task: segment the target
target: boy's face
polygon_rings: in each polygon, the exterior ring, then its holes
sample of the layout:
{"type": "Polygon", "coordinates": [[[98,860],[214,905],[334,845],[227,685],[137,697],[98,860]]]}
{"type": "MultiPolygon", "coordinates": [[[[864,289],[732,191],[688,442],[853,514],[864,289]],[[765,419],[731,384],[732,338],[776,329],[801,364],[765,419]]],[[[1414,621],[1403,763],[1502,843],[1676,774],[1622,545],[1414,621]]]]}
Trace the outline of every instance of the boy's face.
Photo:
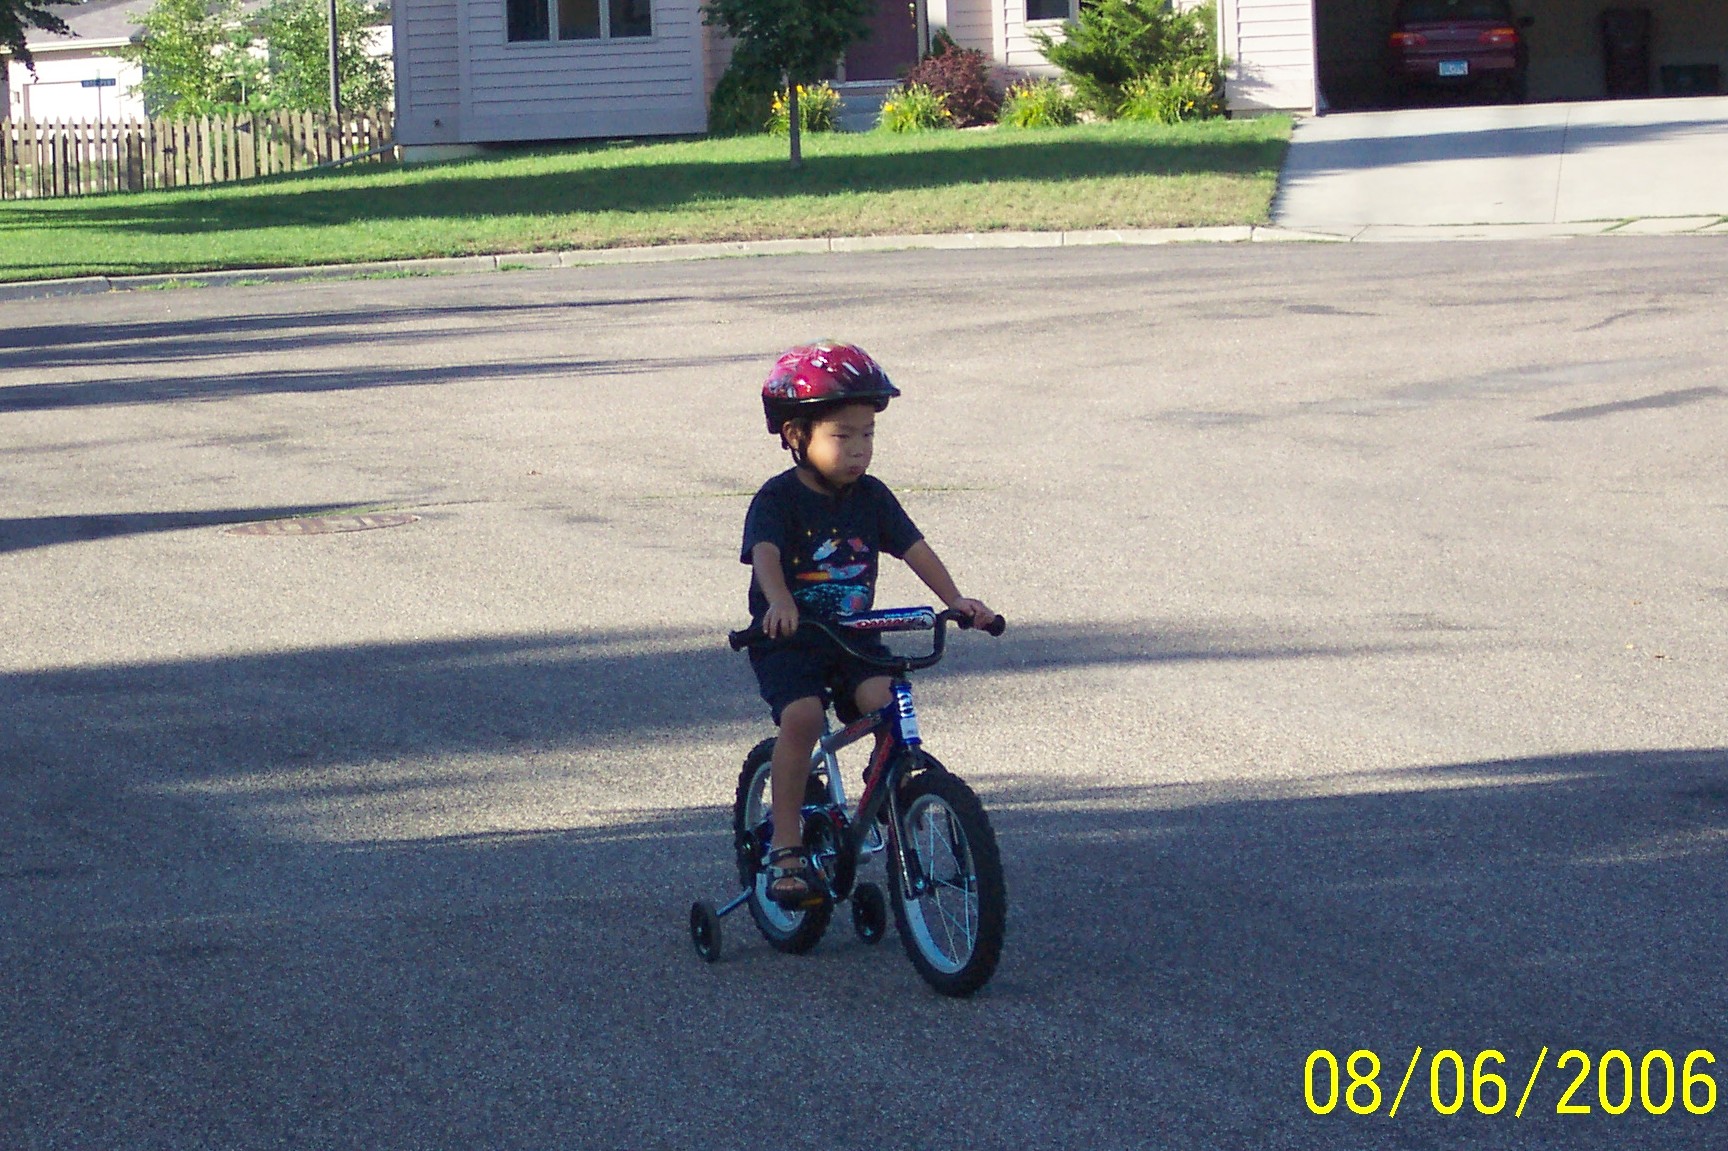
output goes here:
{"type": "Polygon", "coordinates": [[[876,412],[870,404],[853,404],[812,422],[808,443],[804,450],[806,462],[834,486],[843,487],[855,482],[866,472],[871,461],[876,412]]]}

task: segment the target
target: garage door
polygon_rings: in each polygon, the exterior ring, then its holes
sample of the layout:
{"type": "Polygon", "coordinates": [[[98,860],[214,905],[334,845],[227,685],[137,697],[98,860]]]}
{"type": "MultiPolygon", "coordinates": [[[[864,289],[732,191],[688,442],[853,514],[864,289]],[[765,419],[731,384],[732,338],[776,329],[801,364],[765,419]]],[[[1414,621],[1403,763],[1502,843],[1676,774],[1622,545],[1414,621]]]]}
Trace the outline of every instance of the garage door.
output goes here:
{"type": "MultiPolygon", "coordinates": [[[[1649,12],[1650,29],[1648,90],[1653,95],[1707,93],[1710,82],[1728,83],[1728,4],[1695,0],[1646,0],[1642,3],[1623,4],[1596,0],[1511,0],[1514,13],[1534,21],[1524,32],[1529,49],[1528,99],[1536,101],[1603,99],[1609,95],[1601,29],[1601,15],[1605,7],[1634,7],[1649,12]]],[[[1383,53],[1397,0],[1315,0],[1316,48],[1319,80],[1327,105],[1334,110],[1382,106],[1387,97],[1383,53]]]]}

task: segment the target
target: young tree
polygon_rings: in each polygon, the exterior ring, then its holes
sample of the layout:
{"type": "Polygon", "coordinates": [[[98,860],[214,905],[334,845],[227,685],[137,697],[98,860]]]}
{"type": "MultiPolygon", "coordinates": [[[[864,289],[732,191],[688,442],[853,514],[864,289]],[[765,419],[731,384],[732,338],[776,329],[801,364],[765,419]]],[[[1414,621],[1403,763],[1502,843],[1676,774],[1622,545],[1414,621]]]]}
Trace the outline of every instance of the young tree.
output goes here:
{"type": "Polygon", "coordinates": [[[736,52],[744,54],[753,66],[778,72],[789,91],[790,157],[792,167],[801,167],[801,114],[797,101],[797,86],[814,81],[840,58],[847,46],[865,35],[873,0],[708,0],[704,7],[704,23],[717,26],[738,42],[736,52]]]}
{"type": "Polygon", "coordinates": [[[141,66],[143,79],[138,88],[151,115],[192,116],[254,110],[264,103],[263,60],[251,49],[251,35],[241,23],[238,0],[159,0],[139,18],[144,30],[141,40],[117,50],[116,54],[141,66]]]}
{"type": "MultiPolygon", "coordinates": [[[[268,99],[273,107],[308,111],[327,110],[329,103],[329,34],[327,4],[322,0],[276,0],[257,15],[256,35],[268,45],[270,78],[268,99]]],[[[337,0],[338,77],[343,107],[376,110],[390,107],[394,74],[390,60],[366,52],[372,11],[360,0],[337,0]]]]}

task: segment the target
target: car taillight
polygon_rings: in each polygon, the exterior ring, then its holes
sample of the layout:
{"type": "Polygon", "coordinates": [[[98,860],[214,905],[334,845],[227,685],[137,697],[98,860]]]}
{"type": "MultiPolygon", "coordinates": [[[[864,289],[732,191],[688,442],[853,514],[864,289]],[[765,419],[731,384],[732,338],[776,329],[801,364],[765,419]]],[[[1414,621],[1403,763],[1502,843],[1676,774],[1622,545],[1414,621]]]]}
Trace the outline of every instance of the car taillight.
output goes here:
{"type": "Polygon", "coordinates": [[[1421,47],[1427,43],[1426,37],[1420,33],[1412,32],[1395,32],[1391,34],[1390,41],[1391,46],[1398,49],[1421,47]]]}
{"type": "Polygon", "coordinates": [[[1479,42],[1485,45],[1504,47],[1517,45],[1519,35],[1514,27],[1498,27],[1484,30],[1479,37],[1479,42]]]}

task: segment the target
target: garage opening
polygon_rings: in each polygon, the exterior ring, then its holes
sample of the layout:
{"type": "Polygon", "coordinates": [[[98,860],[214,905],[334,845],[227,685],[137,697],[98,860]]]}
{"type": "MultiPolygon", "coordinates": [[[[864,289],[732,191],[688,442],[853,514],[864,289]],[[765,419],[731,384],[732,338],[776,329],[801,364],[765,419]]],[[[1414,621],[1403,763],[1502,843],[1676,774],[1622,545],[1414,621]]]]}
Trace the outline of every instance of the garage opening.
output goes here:
{"type": "Polygon", "coordinates": [[[1521,84],[1497,83],[1480,68],[1474,76],[1456,60],[1439,61],[1462,75],[1450,75],[1412,85],[1398,83],[1388,55],[1401,0],[1314,0],[1317,69],[1324,106],[1334,111],[1374,109],[1411,103],[1484,102],[1524,99],[1533,102],[1724,94],[1728,77],[1728,4],[1681,0],[1646,0],[1628,3],[1606,0],[1510,0],[1511,13],[1528,58],[1521,84]]]}

